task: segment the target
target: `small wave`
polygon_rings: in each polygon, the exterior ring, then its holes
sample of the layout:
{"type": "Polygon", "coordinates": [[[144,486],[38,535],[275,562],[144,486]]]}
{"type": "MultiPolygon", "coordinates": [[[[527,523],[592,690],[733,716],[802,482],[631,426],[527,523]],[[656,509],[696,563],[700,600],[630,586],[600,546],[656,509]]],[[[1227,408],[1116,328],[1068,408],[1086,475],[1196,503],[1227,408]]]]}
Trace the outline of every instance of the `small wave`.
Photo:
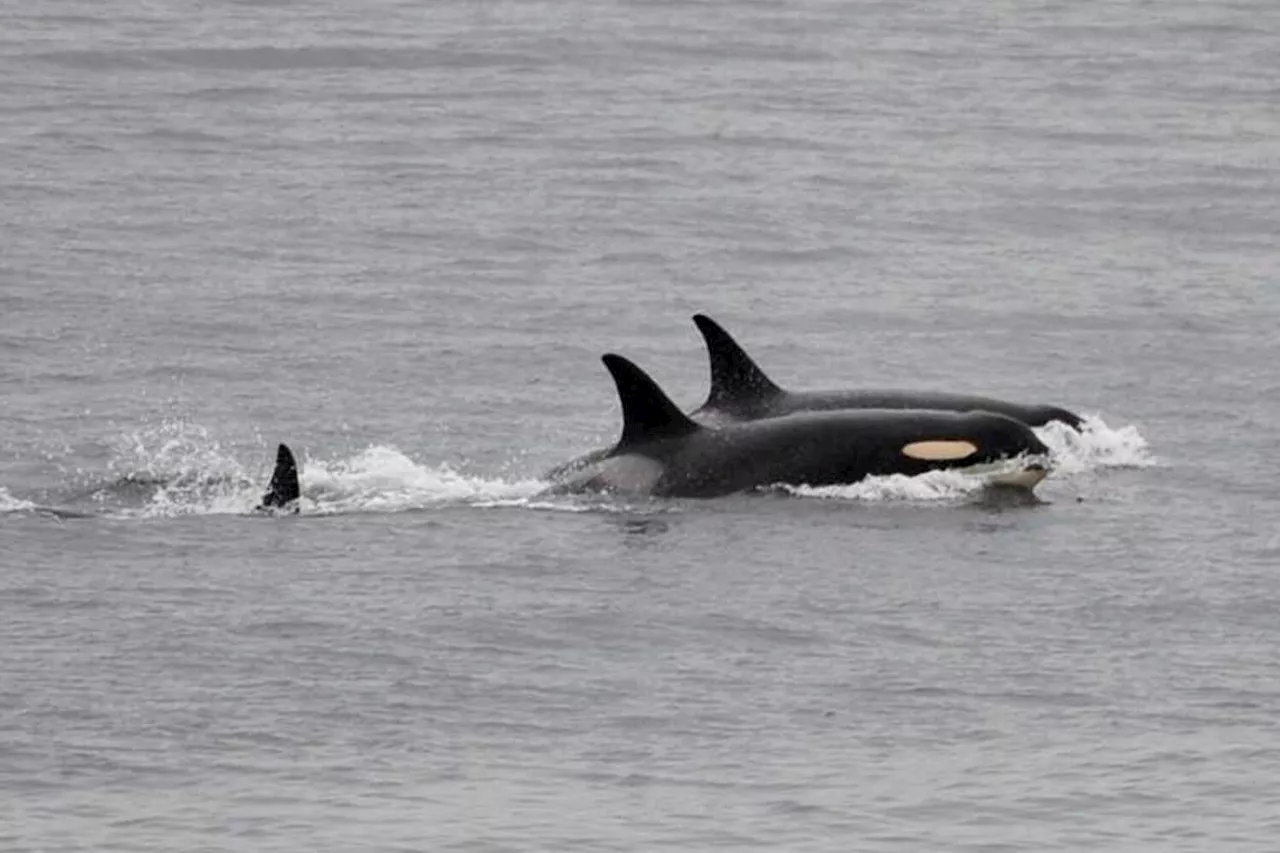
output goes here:
{"type": "MultiPolygon", "coordinates": [[[[528,506],[529,500],[547,487],[548,483],[533,479],[515,481],[469,476],[455,471],[447,464],[435,467],[418,464],[394,448],[375,445],[350,458],[333,461],[311,460],[304,463],[300,472],[303,489],[303,511],[321,514],[360,512],[393,512],[427,508],[443,504],[500,505],[528,506]]],[[[560,506],[553,502],[538,502],[549,506],[560,506]]]]}
{"type": "Polygon", "coordinates": [[[856,483],[845,485],[815,487],[803,486],[783,486],[782,491],[799,497],[870,502],[910,501],[917,502],[960,501],[979,494],[989,485],[989,475],[971,474],[960,471],[936,470],[913,476],[900,474],[868,477],[856,483]]]}
{"type": "Polygon", "coordinates": [[[29,512],[38,508],[35,504],[25,500],[16,498],[11,495],[6,488],[0,486],[0,514],[24,512],[29,512]]]}
{"type": "Polygon", "coordinates": [[[155,426],[123,435],[115,440],[107,472],[111,479],[94,483],[89,489],[81,491],[79,498],[90,500],[106,515],[137,517],[240,513],[249,511],[256,505],[263,483],[203,427],[181,420],[166,420],[155,426]]]}
{"type": "Polygon", "coordinates": [[[1097,469],[1150,467],[1159,464],[1157,459],[1151,455],[1148,442],[1134,425],[1112,429],[1098,416],[1085,416],[1080,432],[1058,422],[1054,422],[1034,430],[1044,443],[1050,447],[1053,459],[1053,476],[1068,476],[1097,469]]]}

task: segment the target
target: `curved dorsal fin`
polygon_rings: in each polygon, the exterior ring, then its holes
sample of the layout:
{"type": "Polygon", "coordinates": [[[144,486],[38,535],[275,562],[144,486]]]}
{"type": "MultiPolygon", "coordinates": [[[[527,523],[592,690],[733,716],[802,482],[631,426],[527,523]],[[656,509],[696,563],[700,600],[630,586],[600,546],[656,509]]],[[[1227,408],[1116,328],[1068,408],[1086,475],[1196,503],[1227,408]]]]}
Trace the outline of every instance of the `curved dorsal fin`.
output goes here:
{"type": "Polygon", "coordinates": [[[623,449],[641,443],[691,434],[701,428],[680,410],[657,384],[640,368],[624,357],[610,353],[601,358],[615,381],[622,408],[624,426],[616,449],[623,449]]]}
{"type": "Polygon", "coordinates": [[[762,400],[782,393],[782,389],[771,380],[720,325],[704,314],[695,314],[693,319],[704,338],[708,352],[710,369],[710,391],[705,405],[709,406],[726,403],[762,400]]]}
{"type": "Polygon", "coordinates": [[[262,497],[261,505],[266,508],[279,507],[286,507],[289,503],[298,499],[300,495],[300,489],[296,461],[290,449],[282,443],[278,448],[276,464],[266,494],[262,497]]]}

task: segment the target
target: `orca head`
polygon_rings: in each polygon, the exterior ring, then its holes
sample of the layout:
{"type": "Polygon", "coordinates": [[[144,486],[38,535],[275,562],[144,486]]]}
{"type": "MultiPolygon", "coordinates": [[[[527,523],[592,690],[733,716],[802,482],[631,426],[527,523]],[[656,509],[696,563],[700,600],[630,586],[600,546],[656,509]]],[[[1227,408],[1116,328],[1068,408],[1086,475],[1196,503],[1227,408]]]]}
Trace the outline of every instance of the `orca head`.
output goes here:
{"type": "MultiPolygon", "coordinates": [[[[1019,420],[1000,414],[984,411],[972,411],[959,415],[954,429],[942,428],[931,433],[919,433],[900,447],[899,452],[906,469],[917,473],[932,469],[953,469],[968,473],[980,474],[1005,472],[1011,475],[1033,472],[1035,476],[1027,481],[1030,486],[1047,474],[1050,466],[1050,450],[1026,424],[1019,420]]],[[[1021,484],[1018,479],[1010,480],[1011,485],[1021,484]]]]}
{"type": "Polygon", "coordinates": [[[984,465],[1018,459],[1024,460],[1028,466],[1047,470],[1050,463],[1050,450],[1028,425],[1021,420],[1001,414],[980,410],[965,413],[962,417],[966,424],[965,435],[976,447],[970,463],[984,465]]]}

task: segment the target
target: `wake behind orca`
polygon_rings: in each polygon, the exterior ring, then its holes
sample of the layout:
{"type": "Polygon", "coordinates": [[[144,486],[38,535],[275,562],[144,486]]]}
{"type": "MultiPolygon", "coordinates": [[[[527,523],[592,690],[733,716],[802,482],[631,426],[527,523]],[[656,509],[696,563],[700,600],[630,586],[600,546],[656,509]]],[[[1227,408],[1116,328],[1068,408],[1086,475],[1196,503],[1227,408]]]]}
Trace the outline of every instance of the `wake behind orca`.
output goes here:
{"type": "Polygon", "coordinates": [[[1004,464],[1012,468],[991,481],[1030,489],[1047,474],[1048,447],[1022,421],[992,412],[853,410],[813,412],[731,423],[718,427],[701,425],[682,412],[644,371],[620,355],[606,354],[602,360],[616,383],[624,419],[621,437],[612,449],[589,455],[552,472],[556,492],[594,491],[667,497],[713,497],[774,486],[823,486],[852,484],[870,476],[897,474],[912,476],[935,470],[981,470],[1004,464]]]}
{"type": "MultiPolygon", "coordinates": [[[[66,520],[90,519],[114,515],[111,509],[87,510],[76,504],[109,494],[119,497],[123,492],[136,496],[154,497],[156,491],[175,484],[173,479],[145,474],[141,475],[127,475],[71,496],[69,501],[55,505],[21,501],[13,508],[0,509],[0,513],[27,514],[66,520]]],[[[250,514],[295,514],[299,512],[300,487],[297,463],[291,449],[283,443],[277,447],[276,460],[267,490],[250,514]]]]}
{"type": "Polygon", "coordinates": [[[943,392],[873,389],[804,392],[788,391],[774,383],[723,327],[704,314],[697,314],[693,318],[706,343],[710,368],[710,389],[706,402],[691,414],[696,419],[709,423],[753,420],[808,411],[826,411],[842,409],[929,409],[951,411],[985,410],[1015,418],[1031,426],[1042,426],[1056,419],[1079,431],[1083,419],[1074,413],[1056,406],[1022,404],[980,396],[943,392]]]}

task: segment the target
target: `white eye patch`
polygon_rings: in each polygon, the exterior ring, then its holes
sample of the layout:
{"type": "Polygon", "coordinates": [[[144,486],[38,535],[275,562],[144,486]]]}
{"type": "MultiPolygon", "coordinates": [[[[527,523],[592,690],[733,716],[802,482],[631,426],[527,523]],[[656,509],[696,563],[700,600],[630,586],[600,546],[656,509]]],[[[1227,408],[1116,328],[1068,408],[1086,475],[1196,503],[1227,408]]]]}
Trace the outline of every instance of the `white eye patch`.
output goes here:
{"type": "Polygon", "coordinates": [[[947,461],[964,459],[976,453],[978,449],[976,445],[968,441],[958,440],[927,440],[909,443],[902,447],[901,453],[905,456],[915,459],[929,461],[947,461]]]}

